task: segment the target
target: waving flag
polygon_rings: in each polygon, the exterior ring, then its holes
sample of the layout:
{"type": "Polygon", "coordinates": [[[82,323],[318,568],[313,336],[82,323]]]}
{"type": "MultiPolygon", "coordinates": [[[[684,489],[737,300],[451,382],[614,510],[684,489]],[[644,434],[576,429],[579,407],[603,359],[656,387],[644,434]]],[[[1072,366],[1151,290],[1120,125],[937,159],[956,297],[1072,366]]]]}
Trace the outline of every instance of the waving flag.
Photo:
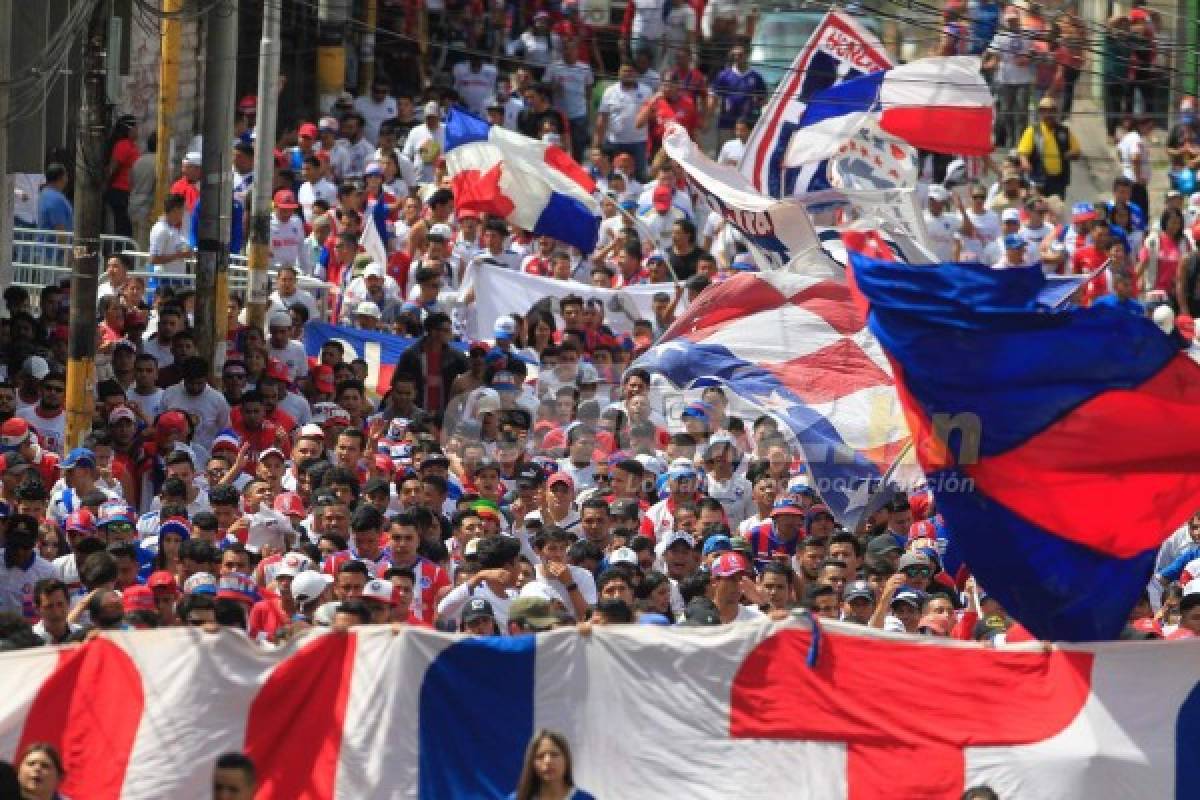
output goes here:
{"type": "Polygon", "coordinates": [[[992,96],[979,70],[979,58],[975,56],[952,56],[920,59],[905,65],[843,82],[810,97],[788,147],[784,161],[785,166],[797,166],[830,158],[869,121],[876,123],[882,132],[916,147],[934,152],[974,156],[988,155],[992,149],[991,135],[994,116],[992,96]]]}
{"type": "Polygon", "coordinates": [[[799,168],[787,168],[784,157],[809,98],[830,86],[890,67],[892,63],[882,44],[851,15],[841,10],[831,10],[826,15],[796,57],[784,80],[779,84],[750,135],[739,168],[756,190],[777,199],[826,188],[829,184],[825,164],[812,164],[799,168]]]}
{"type": "Polygon", "coordinates": [[[708,288],[676,323],[635,364],[660,374],[680,389],[722,383],[745,402],[779,418],[803,451],[814,486],[839,520],[852,529],[885,474],[909,440],[886,357],[866,327],[846,283],[830,275],[766,272],[740,275],[708,288]]]}
{"type": "Polygon", "coordinates": [[[870,327],[892,361],[917,452],[953,538],[981,584],[1039,638],[1076,640],[1114,638],[1149,580],[1156,551],[1165,537],[1195,512],[1200,498],[1200,368],[1149,320],[1114,308],[1055,309],[1064,289],[1048,283],[1039,268],[995,270],[976,264],[945,264],[926,270],[851,253],[853,279],[870,304],[870,327]]]}
{"type": "Polygon", "coordinates": [[[562,731],[572,744],[576,784],[603,798],[674,797],[707,800],[779,795],[780,786],[804,787],[796,796],[838,800],[959,797],[966,786],[989,785],[1002,797],[1041,800],[1112,800],[1191,797],[1200,745],[1200,642],[984,648],[927,637],[898,637],[843,623],[823,623],[818,641],[804,624],[758,622],[702,630],[630,625],[597,627],[586,637],[573,629],[510,637],[466,637],[411,627],[365,626],[344,634],[325,629],[276,650],[261,650],[233,631],[210,634],[191,627],[106,633],[84,645],[37,648],[0,655],[0,751],[9,761],[35,740],[55,744],[65,759],[63,794],[95,800],[202,800],[211,796],[211,766],[221,752],[243,750],[256,762],[259,800],[504,799],[515,787],[527,742],[540,726],[562,731]]]}
{"type": "Polygon", "coordinates": [[[364,220],[363,230],[360,236],[359,243],[370,257],[371,261],[387,269],[389,261],[387,244],[389,240],[388,211],[386,205],[381,199],[377,202],[373,203],[364,220]]]}
{"type": "Polygon", "coordinates": [[[663,140],[664,150],[683,169],[691,186],[706,198],[708,204],[741,233],[761,269],[782,269],[795,259],[819,251],[820,241],[804,207],[794,200],[775,200],[759,192],[734,168],[714,162],[697,147],[682,126],[671,124],[663,140]]]}
{"type": "Polygon", "coordinates": [[[597,240],[601,213],[593,194],[596,186],[590,176],[561,148],[489,124],[461,110],[451,109],[446,120],[446,162],[458,208],[496,215],[536,235],[547,235],[578,248],[585,253],[593,251],[597,240]]]}

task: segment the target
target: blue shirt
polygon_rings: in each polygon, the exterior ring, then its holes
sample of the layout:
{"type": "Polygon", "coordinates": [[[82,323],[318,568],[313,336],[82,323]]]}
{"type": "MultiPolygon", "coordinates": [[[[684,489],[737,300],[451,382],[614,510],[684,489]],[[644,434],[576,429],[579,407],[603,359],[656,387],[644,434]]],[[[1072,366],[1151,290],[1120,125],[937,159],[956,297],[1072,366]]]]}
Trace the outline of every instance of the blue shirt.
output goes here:
{"type": "Polygon", "coordinates": [[[722,128],[732,128],[737,119],[748,115],[766,96],[766,85],[760,74],[752,68],[740,74],[731,67],[727,67],[719,73],[712,83],[711,88],[721,99],[721,106],[718,119],[718,126],[722,128]]]}
{"type": "Polygon", "coordinates": [[[992,40],[998,27],[999,23],[1001,8],[998,3],[981,2],[971,11],[972,29],[971,54],[982,54],[992,40]]]}
{"type": "Polygon", "coordinates": [[[1122,310],[1138,316],[1146,316],[1146,310],[1144,305],[1139,301],[1133,298],[1121,300],[1114,294],[1106,294],[1095,300],[1093,304],[1094,307],[1110,307],[1122,310]]]}
{"type": "Polygon", "coordinates": [[[38,227],[47,230],[61,229],[67,231],[73,231],[73,209],[70,203],[62,192],[55,188],[46,185],[39,193],[38,208],[38,227]]]}

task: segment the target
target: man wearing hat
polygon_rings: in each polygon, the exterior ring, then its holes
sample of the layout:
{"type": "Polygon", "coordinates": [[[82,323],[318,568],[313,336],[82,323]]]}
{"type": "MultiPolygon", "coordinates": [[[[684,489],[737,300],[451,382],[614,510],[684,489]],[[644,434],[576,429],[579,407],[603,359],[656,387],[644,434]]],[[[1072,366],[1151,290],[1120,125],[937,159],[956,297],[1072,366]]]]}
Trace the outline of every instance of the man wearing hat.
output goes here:
{"type": "Polygon", "coordinates": [[[1081,149],[1078,141],[1068,127],[1058,121],[1058,106],[1053,97],[1047,95],[1038,102],[1038,121],[1026,128],[1017,147],[1022,169],[1032,182],[1039,186],[1041,195],[1064,197],[1071,179],[1070,162],[1081,157],[1081,149]]]}
{"type": "Polygon", "coordinates": [[[5,540],[5,546],[0,553],[0,611],[20,615],[31,623],[37,619],[34,594],[34,587],[39,581],[55,579],[57,575],[53,565],[37,553],[38,524],[36,519],[28,515],[18,514],[9,519],[5,540]]]}
{"type": "Polygon", "coordinates": [[[437,160],[443,152],[445,132],[441,123],[442,113],[439,104],[435,101],[429,101],[423,106],[424,116],[423,124],[413,128],[409,133],[402,149],[402,154],[420,168],[419,179],[420,183],[432,183],[434,179],[434,170],[437,160]]]}
{"type": "Polygon", "coordinates": [[[924,215],[927,238],[936,259],[941,262],[952,262],[958,260],[962,245],[961,233],[962,229],[962,216],[948,209],[951,198],[951,192],[939,184],[934,184],[929,187],[927,206],[924,215]]]}
{"type": "Polygon", "coordinates": [[[760,568],[767,563],[781,556],[789,559],[797,554],[801,540],[806,518],[806,511],[801,503],[789,497],[782,497],[774,502],[769,520],[747,531],[745,537],[751,545],[755,566],[760,568]]]}
{"type": "Polygon", "coordinates": [[[277,360],[286,367],[288,383],[294,383],[308,374],[308,364],[306,352],[302,344],[292,338],[293,322],[290,312],[277,310],[271,312],[268,318],[268,342],[270,358],[277,360]]]}
{"type": "Polygon", "coordinates": [[[992,264],[993,268],[1002,269],[1026,266],[1026,241],[1017,233],[1008,233],[1003,236],[1004,256],[992,264]]]}
{"type": "Polygon", "coordinates": [[[273,194],[273,213],[270,220],[271,264],[275,266],[296,266],[300,260],[300,249],[307,235],[303,221],[296,213],[299,207],[295,194],[290,189],[280,189],[273,194]]]}

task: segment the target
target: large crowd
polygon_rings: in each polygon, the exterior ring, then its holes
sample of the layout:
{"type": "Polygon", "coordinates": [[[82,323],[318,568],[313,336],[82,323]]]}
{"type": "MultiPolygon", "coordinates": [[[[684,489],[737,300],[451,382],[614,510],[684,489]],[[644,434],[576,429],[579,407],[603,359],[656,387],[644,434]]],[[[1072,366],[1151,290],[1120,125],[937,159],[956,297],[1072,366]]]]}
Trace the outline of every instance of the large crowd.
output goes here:
{"type": "MultiPolygon", "coordinates": [[[[749,62],[737,4],[713,1],[701,9],[632,2],[617,79],[591,99],[605,65],[574,3],[509,18],[480,17],[487,52],[443,43],[429,54],[430,84],[414,92],[378,74],[362,96],[347,94],[279,134],[271,177],[254,175],[256,98],[242,98],[231,134],[235,252],[254,180],[272,181],[271,257],[274,280],[265,327],[250,327],[239,297],[229,300],[227,343],[216,367],[196,347],[193,293],[182,280],[195,250],[202,165],[195,147],[180,162],[161,217],[149,224],[154,142],[145,153],[135,121],[119,118],[109,148],[107,200],[111,230],[145,246],[153,279],[131,274],[146,266],[123,252],[109,257],[99,292],[93,423],[80,447],[66,447],[65,374],[69,294],[66,286],[5,288],[0,393],[1,648],[75,641],[109,629],[218,624],[274,647],[315,625],[406,624],[505,637],[570,624],[716,625],[806,609],[816,616],[896,631],[992,642],[1027,635],[960,565],[946,563],[946,533],[929,492],[901,493],[849,530],[822,503],[800,454],[774,416],[736,414],[740,405],[717,386],[672,403],[651,374],[630,364],[666,331],[686,298],[755,265],[739,233],[695,193],[660,147],[665,125],[678,121],[722,163],[737,164],[767,89],[749,62]],[[452,106],[570,151],[594,177],[604,218],[591,253],[457,207],[445,164],[443,119],[452,106]],[[621,333],[603,302],[573,294],[484,321],[492,336],[471,341],[474,274],[486,265],[604,289],[658,283],[652,314],[621,333]],[[333,338],[310,355],[303,344],[305,326],[316,319],[413,338],[377,395],[368,362],[333,338]],[[360,244],[363,226],[381,204],[387,217],[387,263],[372,261],[360,244]],[[692,58],[694,44],[729,43],[724,63],[692,58]]],[[[1149,215],[1149,83],[1142,81],[1115,127],[1122,170],[1107,198],[1064,206],[1079,142],[1063,121],[1081,64],[1069,57],[1084,26],[1070,9],[1047,23],[1056,70],[1044,86],[1025,35],[1037,8],[998,7],[989,33],[982,4],[947,11],[939,53],[979,52],[1002,107],[995,160],[922,156],[925,222],[933,255],[1006,267],[1040,262],[1048,273],[1095,273],[1079,301],[1116,304],[1135,313],[1170,306],[1183,328],[1200,298],[1194,241],[1200,198],[1185,183],[1200,158],[1200,126],[1188,112],[1169,133],[1173,185],[1156,220],[1149,215]]],[[[1131,615],[1131,636],[1200,634],[1200,605],[1181,589],[1199,568],[1200,516],[1166,543],[1158,580],[1131,615]]],[[[38,204],[42,227],[71,230],[66,169],[50,164],[38,204]]],[[[1137,30],[1153,23],[1137,6],[1129,16],[1137,30]]]]}

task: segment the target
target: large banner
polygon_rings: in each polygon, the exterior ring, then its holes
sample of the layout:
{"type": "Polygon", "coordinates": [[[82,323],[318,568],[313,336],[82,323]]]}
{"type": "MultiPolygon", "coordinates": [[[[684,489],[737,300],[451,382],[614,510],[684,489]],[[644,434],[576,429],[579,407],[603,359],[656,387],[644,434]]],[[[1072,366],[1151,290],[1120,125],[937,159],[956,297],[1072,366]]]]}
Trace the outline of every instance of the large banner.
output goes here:
{"type": "Polygon", "coordinates": [[[891,67],[892,63],[881,43],[851,15],[837,9],[827,14],[793,62],[787,76],[777,87],[750,136],[739,168],[757,190],[777,199],[829,187],[825,163],[797,168],[784,168],[784,157],[806,107],[806,101],[816,93],[842,82],[891,67]]]}
{"type": "Polygon", "coordinates": [[[38,648],[0,655],[0,758],[13,759],[31,742],[49,741],[64,753],[66,774],[62,794],[87,800],[207,800],[211,795],[211,770],[218,753],[244,749],[260,774],[258,800],[500,799],[514,790],[528,739],[541,726],[564,732],[573,750],[575,783],[603,799],[684,798],[696,800],[766,797],[867,800],[886,798],[957,800],[965,787],[987,785],[1007,800],[1149,800],[1194,797],[1194,768],[1200,757],[1200,640],[1059,646],[1002,644],[993,648],[825,622],[816,643],[805,622],[798,620],[695,629],[629,625],[511,637],[472,638],[409,627],[372,626],[347,633],[321,632],[278,650],[264,650],[237,632],[179,628],[106,634],[84,646],[38,648]]]}
{"type": "Polygon", "coordinates": [[[310,321],[304,327],[304,344],[307,355],[311,358],[317,358],[324,342],[335,339],[346,347],[346,362],[362,357],[368,365],[367,389],[382,395],[388,391],[395,364],[405,350],[418,340],[384,332],[368,331],[350,327],[314,321],[310,321]]]}
{"type": "MultiPolygon", "coordinates": [[[[564,281],[532,275],[498,266],[486,264],[474,271],[475,303],[469,326],[469,334],[472,339],[492,339],[495,319],[514,312],[525,315],[534,304],[548,297],[556,302],[569,295],[579,296],[586,302],[594,297],[603,302],[606,310],[605,320],[617,335],[632,332],[634,322],[639,319],[653,320],[652,297],[662,291],[674,297],[674,284],[638,285],[616,290],[599,288],[575,281],[564,281]]],[[[558,304],[553,301],[551,310],[557,314],[558,304]]],[[[679,311],[686,302],[680,299],[679,311]]]]}

